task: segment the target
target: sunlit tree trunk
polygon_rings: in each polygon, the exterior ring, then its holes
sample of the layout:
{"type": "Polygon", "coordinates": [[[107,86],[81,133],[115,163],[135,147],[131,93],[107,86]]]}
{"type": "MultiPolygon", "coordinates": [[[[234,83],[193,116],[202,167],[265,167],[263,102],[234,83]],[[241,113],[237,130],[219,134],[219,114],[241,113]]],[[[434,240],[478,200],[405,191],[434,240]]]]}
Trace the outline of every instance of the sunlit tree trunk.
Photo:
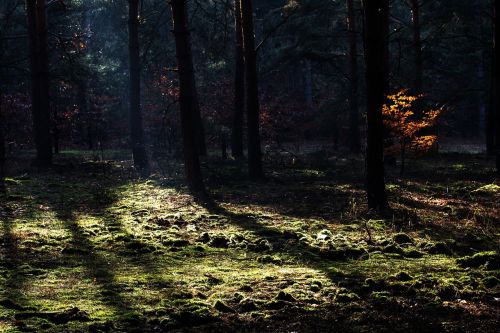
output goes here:
{"type": "Polygon", "coordinates": [[[254,179],[262,178],[264,176],[262,162],[262,157],[260,137],[260,123],[259,119],[260,115],[259,95],[258,88],[257,57],[255,46],[255,42],[252,0],[241,0],[242,20],[244,43],[245,66],[246,72],[246,100],[247,122],[248,150],[248,165],[250,177],[254,179]]]}
{"type": "Polygon", "coordinates": [[[382,211],[388,208],[388,204],[385,186],[384,171],[384,158],[383,154],[384,144],[384,127],[382,117],[382,108],[385,101],[385,96],[387,91],[388,79],[388,30],[389,0],[364,0],[365,32],[365,50],[366,72],[367,96],[367,163],[367,188],[368,204],[369,208],[378,211],[382,211]]]}
{"type": "Polygon", "coordinates": [[[238,159],[243,157],[243,127],[244,117],[245,95],[245,66],[243,48],[242,22],[240,0],[235,0],[235,8],[234,12],[235,20],[235,43],[236,47],[235,52],[235,81],[234,85],[235,93],[234,98],[233,123],[231,137],[231,148],[233,157],[238,159]]]}
{"type": "Polygon", "coordinates": [[[354,0],[347,0],[347,7],[348,11],[347,20],[347,25],[349,41],[349,120],[349,139],[351,152],[358,153],[361,151],[359,121],[358,94],[358,69],[357,54],[356,19],[354,7],[354,0]]]}
{"type": "Polygon", "coordinates": [[[182,132],[184,147],[184,160],[186,177],[190,191],[197,193],[205,193],[197,148],[197,131],[198,129],[196,115],[196,89],[192,55],[190,41],[190,33],[188,29],[186,0],[171,0],[172,13],[176,48],[176,56],[178,64],[178,68],[180,89],[180,95],[179,99],[181,119],[182,132]]]}
{"type": "Polygon", "coordinates": [[[47,41],[46,10],[46,5],[45,0],[26,0],[30,55],[31,91],[33,122],[34,139],[36,148],[36,157],[35,164],[39,166],[50,166],[52,163],[52,149],[50,127],[49,83],[47,41]]]}
{"type": "Polygon", "coordinates": [[[148,160],[145,146],[144,135],[140,105],[140,59],[139,36],[139,0],[129,0],[129,64],[130,75],[129,88],[130,117],[131,137],[131,141],[134,163],[135,166],[143,171],[148,168],[148,160]]]}

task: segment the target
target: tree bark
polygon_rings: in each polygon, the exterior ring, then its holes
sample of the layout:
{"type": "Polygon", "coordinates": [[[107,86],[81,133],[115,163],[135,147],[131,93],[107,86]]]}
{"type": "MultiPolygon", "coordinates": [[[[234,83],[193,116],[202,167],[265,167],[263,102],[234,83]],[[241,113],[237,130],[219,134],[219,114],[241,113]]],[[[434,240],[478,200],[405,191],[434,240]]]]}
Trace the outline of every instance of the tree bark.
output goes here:
{"type": "Polygon", "coordinates": [[[367,118],[368,122],[367,133],[367,188],[368,204],[369,208],[380,212],[386,210],[388,206],[384,175],[384,128],[382,116],[382,107],[385,102],[388,82],[388,32],[389,0],[364,0],[365,30],[365,50],[366,72],[367,96],[367,118]]]}
{"type": "Polygon", "coordinates": [[[147,170],[148,166],[148,159],[145,146],[144,135],[140,105],[140,59],[139,36],[139,0],[129,0],[129,20],[128,24],[129,28],[129,68],[130,72],[129,85],[130,92],[129,92],[131,140],[134,164],[137,168],[143,171],[147,170]]]}
{"type": "MultiPolygon", "coordinates": [[[[3,181],[5,174],[5,163],[6,159],[5,142],[4,127],[5,127],[4,123],[3,112],[1,108],[1,102],[0,104],[0,182],[4,182],[3,181]]],[[[1,94],[0,96],[0,103],[1,101],[1,94]]]]}
{"type": "Polygon", "coordinates": [[[310,59],[306,58],[304,60],[303,74],[304,72],[304,98],[305,104],[307,108],[310,112],[313,106],[313,79],[312,64],[310,59]]]}
{"type": "Polygon", "coordinates": [[[358,73],[357,50],[356,19],[354,7],[354,0],[347,0],[347,7],[348,13],[347,20],[347,24],[349,43],[349,119],[349,125],[350,149],[352,153],[359,153],[361,150],[360,136],[359,121],[358,94],[358,73]]]}
{"type": "Polygon", "coordinates": [[[52,149],[50,127],[49,75],[48,70],[47,35],[45,0],[26,0],[27,10],[28,31],[30,54],[31,92],[33,123],[34,138],[36,150],[36,155],[35,164],[42,167],[49,166],[52,164],[52,149]]]}
{"type": "Polygon", "coordinates": [[[234,10],[235,20],[235,80],[234,85],[235,93],[234,97],[233,124],[231,136],[231,150],[234,158],[239,159],[243,157],[243,130],[245,99],[245,65],[243,45],[242,24],[240,0],[235,0],[235,6],[234,10]]]}
{"type": "Polygon", "coordinates": [[[494,80],[494,92],[493,90],[494,98],[495,111],[496,117],[495,144],[497,155],[496,168],[497,166],[497,172],[500,173],[500,90],[500,76],[499,69],[500,53],[498,49],[500,41],[500,27],[498,23],[498,14],[500,11],[500,0],[495,0],[494,17],[495,30],[494,45],[494,80]]]}
{"type": "Polygon", "coordinates": [[[255,179],[264,178],[262,162],[262,157],[260,137],[260,111],[258,85],[257,60],[257,56],[255,46],[255,42],[252,0],[241,0],[242,22],[244,41],[244,49],[246,76],[246,99],[247,125],[248,147],[248,166],[250,178],[255,179]]]}
{"type": "Polygon", "coordinates": [[[184,162],[185,170],[188,186],[191,192],[196,193],[205,193],[203,181],[201,172],[197,142],[199,126],[197,125],[196,108],[196,89],[193,62],[190,41],[190,33],[188,29],[186,0],[171,0],[171,4],[173,19],[173,32],[175,37],[176,51],[176,56],[178,64],[178,69],[180,89],[180,96],[179,98],[183,141],[184,145],[184,162]]]}
{"type": "Polygon", "coordinates": [[[415,53],[414,66],[415,73],[414,82],[414,94],[418,95],[422,94],[423,90],[423,66],[422,43],[421,34],[420,11],[420,7],[421,5],[419,0],[411,0],[413,29],[413,40],[415,53]]]}

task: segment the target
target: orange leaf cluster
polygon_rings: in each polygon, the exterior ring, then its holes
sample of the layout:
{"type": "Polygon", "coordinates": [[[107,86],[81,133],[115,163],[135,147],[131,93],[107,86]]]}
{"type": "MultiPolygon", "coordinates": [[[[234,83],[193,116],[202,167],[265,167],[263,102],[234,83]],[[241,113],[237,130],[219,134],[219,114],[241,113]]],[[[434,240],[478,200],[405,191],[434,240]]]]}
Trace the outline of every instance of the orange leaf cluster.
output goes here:
{"type": "Polygon", "coordinates": [[[393,146],[388,148],[386,153],[395,153],[407,148],[415,152],[427,152],[437,141],[437,135],[421,135],[421,130],[434,126],[439,116],[443,112],[442,108],[427,110],[423,110],[421,119],[416,119],[414,110],[415,104],[422,96],[415,96],[409,95],[406,88],[392,95],[387,96],[388,103],[383,106],[384,125],[390,130],[392,136],[396,141],[393,146]]]}

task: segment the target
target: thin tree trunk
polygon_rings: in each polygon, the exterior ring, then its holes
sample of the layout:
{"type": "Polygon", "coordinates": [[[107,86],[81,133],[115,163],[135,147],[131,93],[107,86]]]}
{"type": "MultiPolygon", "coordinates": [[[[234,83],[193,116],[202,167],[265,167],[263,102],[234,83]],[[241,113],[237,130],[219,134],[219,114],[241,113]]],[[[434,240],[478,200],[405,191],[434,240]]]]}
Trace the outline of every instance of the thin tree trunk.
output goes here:
{"type": "Polygon", "coordinates": [[[347,25],[349,40],[349,111],[349,125],[350,149],[352,153],[359,153],[361,150],[360,136],[359,121],[358,94],[358,72],[357,51],[356,20],[354,6],[354,0],[347,0],[348,17],[347,18],[347,25]]]}
{"type": "Polygon", "coordinates": [[[423,66],[422,43],[421,34],[420,11],[420,7],[421,5],[419,0],[411,0],[412,8],[413,35],[413,39],[415,54],[414,64],[415,68],[414,87],[414,94],[417,95],[421,94],[423,91],[423,66]]]}
{"type": "Polygon", "coordinates": [[[389,0],[364,0],[365,28],[365,50],[366,72],[367,96],[367,117],[368,121],[367,134],[367,188],[368,204],[369,208],[378,211],[385,211],[388,207],[387,195],[385,190],[384,167],[384,127],[382,117],[382,108],[385,101],[385,97],[388,83],[388,32],[389,0]]]}
{"type": "Polygon", "coordinates": [[[303,74],[304,72],[304,96],[305,104],[309,111],[310,110],[311,110],[313,106],[313,77],[311,60],[306,58],[304,61],[303,74]]]}
{"type": "Polygon", "coordinates": [[[240,0],[235,0],[235,8],[234,12],[235,18],[235,42],[236,46],[235,53],[235,81],[234,85],[235,89],[234,103],[233,124],[231,136],[231,150],[234,158],[239,159],[243,157],[243,127],[244,117],[245,95],[245,66],[243,45],[242,24],[240,0]]]}
{"type": "Polygon", "coordinates": [[[193,64],[190,41],[190,33],[188,29],[186,0],[171,0],[171,4],[172,10],[175,41],[176,45],[176,56],[178,64],[178,68],[180,89],[180,95],[179,99],[181,119],[182,132],[184,147],[184,158],[185,170],[188,186],[191,192],[198,193],[205,193],[198,154],[197,141],[197,131],[200,127],[196,125],[196,108],[195,103],[196,89],[193,64]]]}
{"type": "Polygon", "coordinates": [[[402,140],[401,149],[401,162],[400,175],[403,175],[405,170],[405,166],[406,150],[406,139],[404,139],[402,140]]]}
{"type": "Polygon", "coordinates": [[[148,161],[144,139],[144,134],[142,122],[142,116],[140,106],[140,62],[139,35],[139,0],[129,0],[129,58],[130,80],[129,87],[130,91],[129,95],[130,111],[131,141],[134,163],[136,167],[143,171],[147,170],[148,166],[148,161]]]}
{"type": "Polygon", "coordinates": [[[0,182],[3,182],[5,174],[5,167],[6,155],[5,146],[4,123],[3,112],[1,108],[1,94],[0,97],[0,182]]]}
{"type": "Polygon", "coordinates": [[[494,17],[495,30],[494,45],[494,88],[494,99],[496,118],[496,129],[495,133],[496,139],[495,146],[496,144],[497,158],[496,165],[498,174],[500,172],[500,90],[500,75],[499,71],[500,53],[498,48],[500,41],[500,27],[498,23],[498,16],[497,16],[500,11],[500,0],[495,0],[494,17]]]}
{"type": "Polygon", "coordinates": [[[244,43],[244,48],[246,75],[246,98],[248,148],[248,166],[250,178],[257,179],[264,177],[262,162],[262,157],[260,137],[260,126],[259,115],[260,111],[258,85],[257,60],[257,56],[255,46],[252,0],[241,0],[242,20],[244,43]]]}
{"type": "Polygon", "coordinates": [[[59,122],[57,108],[54,104],[53,106],[53,117],[52,121],[53,127],[53,142],[54,154],[59,154],[60,152],[60,139],[59,122]]]}
{"type": "MultiPolygon", "coordinates": [[[[495,131],[496,127],[495,122],[496,117],[495,116],[496,113],[495,108],[495,99],[496,95],[495,90],[495,81],[494,76],[496,64],[495,63],[495,32],[496,26],[494,18],[492,21],[492,39],[491,56],[492,54],[491,74],[488,79],[489,85],[489,100],[487,112],[486,117],[486,142],[487,152],[490,156],[495,154],[495,131]]],[[[492,9],[493,17],[495,17],[495,0],[493,0],[492,5],[492,9]]]]}
{"type": "Polygon", "coordinates": [[[36,149],[36,157],[35,164],[39,166],[50,166],[52,163],[52,149],[50,127],[49,92],[48,64],[47,41],[47,36],[45,0],[27,0],[27,14],[30,56],[31,91],[33,122],[34,138],[36,149]]]}

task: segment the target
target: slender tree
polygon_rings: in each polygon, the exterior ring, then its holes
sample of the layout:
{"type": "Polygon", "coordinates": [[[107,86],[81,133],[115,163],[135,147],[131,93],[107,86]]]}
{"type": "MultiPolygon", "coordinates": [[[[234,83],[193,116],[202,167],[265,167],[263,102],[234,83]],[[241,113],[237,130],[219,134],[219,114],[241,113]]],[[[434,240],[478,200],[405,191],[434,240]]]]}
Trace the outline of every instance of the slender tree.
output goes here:
{"type": "Polygon", "coordinates": [[[170,0],[172,10],[173,22],[173,32],[175,37],[176,51],[176,56],[178,64],[178,69],[180,89],[180,95],[179,99],[181,119],[182,132],[184,147],[184,159],[185,171],[189,190],[195,193],[205,193],[201,171],[197,143],[199,126],[197,126],[196,105],[196,86],[195,82],[193,61],[190,42],[190,33],[188,28],[187,9],[187,0],[170,0]]]}
{"type": "Polygon", "coordinates": [[[244,119],[245,97],[245,63],[244,58],[242,22],[240,0],[235,0],[234,17],[235,15],[235,64],[234,101],[233,120],[231,138],[231,148],[233,157],[239,159],[243,157],[243,125],[244,119]]]}
{"type": "Polygon", "coordinates": [[[386,194],[384,174],[384,129],[382,113],[388,82],[388,34],[389,0],[363,0],[364,7],[365,31],[365,51],[366,73],[367,95],[367,163],[367,188],[368,204],[369,208],[378,211],[385,211],[388,207],[387,194],[386,194]]]}
{"type": "Polygon", "coordinates": [[[129,67],[130,73],[129,90],[130,116],[131,138],[134,165],[143,171],[147,169],[148,165],[148,161],[144,139],[144,133],[142,123],[142,116],[140,106],[140,60],[139,37],[139,0],[129,0],[129,19],[128,23],[129,31],[129,67]]]}
{"type": "Polygon", "coordinates": [[[493,93],[494,97],[494,103],[496,118],[496,134],[495,132],[496,140],[495,142],[497,154],[496,168],[497,166],[497,172],[500,173],[500,90],[500,76],[499,69],[500,53],[498,48],[500,41],[500,27],[498,23],[498,14],[500,11],[500,0],[495,0],[494,15],[495,32],[494,41],[494,79],[493,77],[494,85],[494,89],[493,93]]]}
{"type": "Polygon", "coordinates": [[[248,165],[250,178],[257,179],[264,177],[262,162],[262,157],[260,137],[260,110],[258,84],[257,61],[257,54],[255,46],[255,41],[253,17],[253,11],[252,0],[241,0],[242,25],[243,31],[244,51],[246,75],[246,102],[247,124],[248,148],[248,165]]]}
{"type": "Polygon", "coordinates": [[[50,166],[52,162],[52,149],[50,127],[49,77],[48,64],[47,37],[46,12],[46,0],[27,0],[26,2],[30,53],[31,93],[33,121],[34,138],[36,149],[36,157],[35,164],[39,166],[50,166]]]}
{"type": "Polygon", "coordinates": [[[420,11],[421,5],[420,0],[411,0],[412,21],[413,27],[413,43],[415,52],[414,57],[414,68],[415,72],[414,77],[414,88],[413,95],[420,95],[423,91],[423,66],[422,43],[421,32],[420,11]]]}
{"type": "Polygon", "coordinates": [[[354,0],[347,0],[347,25],[349,44],[349,124],[350,151],[358,154],[361,150],[359,120],[358,95],[358,72],[357,49],[356,17],[354,7],[354,0]]]}
{"type": "MultiPolygon", "coordinates": [[[[4,170],[6,157],[5,146],[4,125],[4,120],[2,111],[1,107],[1,103],[0,105],[0,182],[2,182],[4,177],[4,170]]],[[[0,101],[1,99],[1,94],[0,96],[0,101]]]]}

